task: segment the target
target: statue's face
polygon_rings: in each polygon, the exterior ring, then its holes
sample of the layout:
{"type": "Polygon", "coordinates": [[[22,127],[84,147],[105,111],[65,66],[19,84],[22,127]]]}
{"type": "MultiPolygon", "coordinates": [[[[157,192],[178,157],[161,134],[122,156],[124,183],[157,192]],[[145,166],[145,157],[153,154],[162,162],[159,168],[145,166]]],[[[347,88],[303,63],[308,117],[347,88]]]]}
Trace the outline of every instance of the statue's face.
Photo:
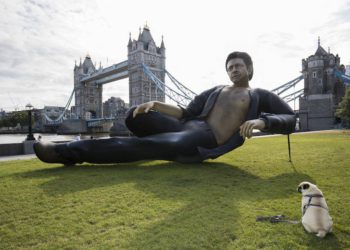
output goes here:
{"type": "Polygon", "coordinates": [[[249,82],[248,81],[249,79],[249,74],[251,73],[250,69],[248,69],[246,65],[243,60],[244,59],[238,58],[233,58],[235,59],[231,59],[227,64],[227,69],[226,67],[227,73],[231,81],[236,84],[249,82]]]}

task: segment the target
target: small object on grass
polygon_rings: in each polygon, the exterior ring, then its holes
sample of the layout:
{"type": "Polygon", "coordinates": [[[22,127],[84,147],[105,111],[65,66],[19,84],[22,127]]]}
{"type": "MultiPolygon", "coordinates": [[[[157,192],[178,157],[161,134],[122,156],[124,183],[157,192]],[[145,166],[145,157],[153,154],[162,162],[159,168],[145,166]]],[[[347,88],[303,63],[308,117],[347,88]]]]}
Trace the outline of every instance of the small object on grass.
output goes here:
{"type": "Polygon", "coordinates": [[[299,222],[300,221],[286,220],[286,217],[283,215],[276,215],[274,216],[266,216],[268,217],[261,216],[257,216],[256,221],[269,221],[271,223],[286,222],[284,223],[298,224],[299,222]]]}

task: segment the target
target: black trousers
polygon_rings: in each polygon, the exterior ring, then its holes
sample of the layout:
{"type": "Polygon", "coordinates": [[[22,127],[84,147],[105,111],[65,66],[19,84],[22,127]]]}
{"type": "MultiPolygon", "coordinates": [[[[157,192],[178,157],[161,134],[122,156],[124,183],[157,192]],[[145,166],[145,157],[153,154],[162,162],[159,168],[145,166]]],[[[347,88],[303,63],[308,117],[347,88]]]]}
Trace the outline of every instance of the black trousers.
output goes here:
{"type": "Polygon", "coordinates": [[[86,162],[95,163],[114,163],[129,162],[141,160],[166,160],[182,162],[200,162],[204,160],[198,151],[198,147],[211,148],[217,147],[217,143],[215,137],[205,120],[192,120],[183,123],[172,117],[153,111],[146,114],[140,114],[133,118],[132,113],[135,107],[129,110],[125,122],[130,131],[137,136],[127,137],[114,137],[106,139],[81,140],[57,145],[55,149],[59,155],[76,163],[86,162]]]}

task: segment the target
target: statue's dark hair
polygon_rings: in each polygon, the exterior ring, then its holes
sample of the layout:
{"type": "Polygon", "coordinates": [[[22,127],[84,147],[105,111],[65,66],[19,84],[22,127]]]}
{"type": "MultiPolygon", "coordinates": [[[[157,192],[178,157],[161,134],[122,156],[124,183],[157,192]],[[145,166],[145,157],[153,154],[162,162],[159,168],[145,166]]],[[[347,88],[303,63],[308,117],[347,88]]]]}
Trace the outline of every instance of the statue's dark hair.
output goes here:
{"type": "Polygon", "coordinates": [[[245,52],[241,52],[235,51],[237,52],[233,52],[228,55],[226,61],[225,66],[226,72],[227,70],[227,65],[230,60],[236,58],[241,58],[243,60],[247,67],[247,69],[250,65],[252,69],[252,71],[249,76],[249,80],[251,80],[253,76],[253,63],[251,58],[249,54],[245,52]]]}

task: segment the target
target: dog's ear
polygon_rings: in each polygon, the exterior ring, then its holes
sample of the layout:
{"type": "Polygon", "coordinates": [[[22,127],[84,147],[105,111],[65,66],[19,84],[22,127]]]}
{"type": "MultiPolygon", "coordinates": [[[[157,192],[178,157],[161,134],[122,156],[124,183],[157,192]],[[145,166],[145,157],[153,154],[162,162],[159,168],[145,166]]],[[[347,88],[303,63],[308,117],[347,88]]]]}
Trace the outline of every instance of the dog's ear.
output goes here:
{"type": "Polygon", "coordinates": [[[301,187],[305,190],[307,189],[311,186],[309,184],[305,184],[301,187]]]}

